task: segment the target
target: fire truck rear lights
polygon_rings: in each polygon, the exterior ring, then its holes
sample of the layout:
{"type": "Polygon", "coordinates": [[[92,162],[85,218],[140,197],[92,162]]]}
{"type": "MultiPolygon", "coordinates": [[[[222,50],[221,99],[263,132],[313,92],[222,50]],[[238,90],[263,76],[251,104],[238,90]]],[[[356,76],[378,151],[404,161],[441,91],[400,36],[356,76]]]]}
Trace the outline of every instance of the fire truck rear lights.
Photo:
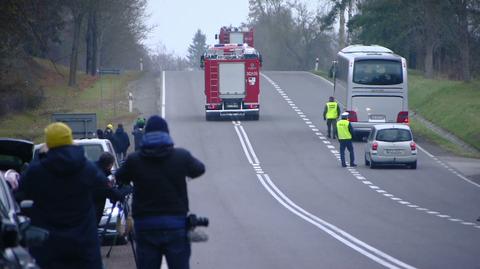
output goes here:
{"type": "Polygon", "coordinates": [[[220,108],[221,106],[217,104],[209,104],[208,106],[207,104],[207,109],[210,110],[215,110],[220,108]]]}

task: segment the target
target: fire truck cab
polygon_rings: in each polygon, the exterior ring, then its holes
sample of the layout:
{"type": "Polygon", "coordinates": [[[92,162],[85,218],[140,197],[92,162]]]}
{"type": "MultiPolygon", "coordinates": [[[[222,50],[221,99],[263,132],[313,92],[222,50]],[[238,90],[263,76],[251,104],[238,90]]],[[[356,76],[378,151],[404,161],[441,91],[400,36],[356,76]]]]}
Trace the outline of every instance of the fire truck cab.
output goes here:
{"type": "Polygon", "coordinates": [[[249,47],[254,47],[254,31],[252,28],[244,27],[231,27],[223,26],[220,30],[220,35],[215,35],[215,39],[219,40],[218,44],[242,44],[246,43],[249,47]]]}
{"type": "Polygon", "coordinates": [[[260,55],[254,48],[244,44],[217,44],[209,47],[201,58],[201,66],[204,70],[205,89],[206,101],[205,107],[206,113],[206,120],[241,118],[255,120],[259,120],[259,110],[260,76],[261,59],[260,55]]]}

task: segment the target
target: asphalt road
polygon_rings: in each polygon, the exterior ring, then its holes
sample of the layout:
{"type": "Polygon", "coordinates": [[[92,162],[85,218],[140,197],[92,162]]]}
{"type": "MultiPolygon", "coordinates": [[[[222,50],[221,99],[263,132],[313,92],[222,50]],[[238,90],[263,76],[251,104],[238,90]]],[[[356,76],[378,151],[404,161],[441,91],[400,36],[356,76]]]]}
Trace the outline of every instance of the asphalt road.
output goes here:
{"type": "MultiPolygon", "coordinates": [[[[164,111],[176,146],[187,148],[207,165],[206,175],[189,182],[190,204],[193,212],[210,218],[211,224],[206,230],[210,237],[207,243],[194,244],[191,262],[192,268],[439,268],[479,268],[480,227],[474,222],[480,213],[480,189],[442,159],[420,151],[417,170],[389,167],[372,170],[363,165],[364,143],[355,143],[355,154],[359,166],[354,169],[341,167],[338,158],[338,142],[324,138],[326,125],[321,116],[324,104],[332,90],[327,82],[307,72],[265,72],[261,80],[261,109],[259,121],[232,121],[206,122],[204,116],[203,76],[201,72],[165,72],[164,111]]],[[[157,92],[162,86],[136,92],[148,103],[156,102],[157,107],[140,103],[135,104],[145,115],[162,112],[161,94],[157,92]]],[[[111,268],[133,268],[119,266],[131,251],[127,245],[118,249],[107,264],[111,268]]]]}

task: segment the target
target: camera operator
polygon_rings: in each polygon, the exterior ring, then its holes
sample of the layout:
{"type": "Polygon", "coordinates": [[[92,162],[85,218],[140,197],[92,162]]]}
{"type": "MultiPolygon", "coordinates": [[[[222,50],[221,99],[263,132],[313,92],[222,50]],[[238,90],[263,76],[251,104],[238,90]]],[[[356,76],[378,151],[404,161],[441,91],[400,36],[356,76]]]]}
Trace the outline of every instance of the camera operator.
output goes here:
{"type": "MultiPolygon", "coordinates": [[[[117,201],[122,201],[125,194],[122,193],[119,189],[114,187],[114,181],[109,181],[108,188],[98,188],[94,189],[93,193],[93,197],[95,206],[96,214],[97,224],[99,224],[102,217],[105,206],[105,201],[107,197],[113,205],[117,201]]],[[[98,169],[107,177],[111,177],[111,170],[115,161],[115,157],[111,153],[107,152],[103,152],[95,163],[98,169]]]]}
{"type": "Polygon", "coordinates": [[[101,269],[102,265],[92,194],[93,189],[107,187],[107,178],[96,168],[94,164],[86,159],[83,147],[73,145],[72,131],[66,124],[57,122],[46,127],[45,132],[46,145],[49,149],[44,157],[36,161],[32,162],[21,178],[18,191],[24,199],[31,199],[34,203],[31,212],[31,218],[32,224],[49,231],[49,237],[42,246],[32,247],[31,252],[41,268],[55,269],[59,268],[78,268],[101,269]]]}
{"type": "Polygon", "coordinates": [[[201,176],[205,171],[204,164],[191,155],[189,151],[181,148],[176,148],[169,134],[167,122],[159,116],[155,115],[149,118],[146,124],[140,151],[131,153],[115,175],[117,180],[126,184],[133,182],[134,187],[132,207],[137,249],[137,264],[139,269],[160,268],[163,254],[165,255],[169,269],[188,269],[191,250],[190,242],[187,237],[187,214],[189,210],[186,177],[195,178],[201,176]]]}

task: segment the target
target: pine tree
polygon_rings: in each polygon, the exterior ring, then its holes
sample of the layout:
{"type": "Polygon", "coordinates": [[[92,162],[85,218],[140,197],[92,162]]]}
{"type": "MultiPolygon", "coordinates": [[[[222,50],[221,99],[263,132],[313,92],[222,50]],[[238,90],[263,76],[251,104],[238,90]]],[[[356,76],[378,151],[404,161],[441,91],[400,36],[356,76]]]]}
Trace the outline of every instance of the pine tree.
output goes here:
{"type": "Polygon", "coordinates": [[[206,35],[202,33],[200,29],[198,29],[194,36],[192,40],[192,44],[188,46],[188,55],[187,57],[189,61],[190,66],[193,67],[199,67],[200,63],[200,59],[201,55],[205,52],[207,46],[206,45],[206,35]]]}

